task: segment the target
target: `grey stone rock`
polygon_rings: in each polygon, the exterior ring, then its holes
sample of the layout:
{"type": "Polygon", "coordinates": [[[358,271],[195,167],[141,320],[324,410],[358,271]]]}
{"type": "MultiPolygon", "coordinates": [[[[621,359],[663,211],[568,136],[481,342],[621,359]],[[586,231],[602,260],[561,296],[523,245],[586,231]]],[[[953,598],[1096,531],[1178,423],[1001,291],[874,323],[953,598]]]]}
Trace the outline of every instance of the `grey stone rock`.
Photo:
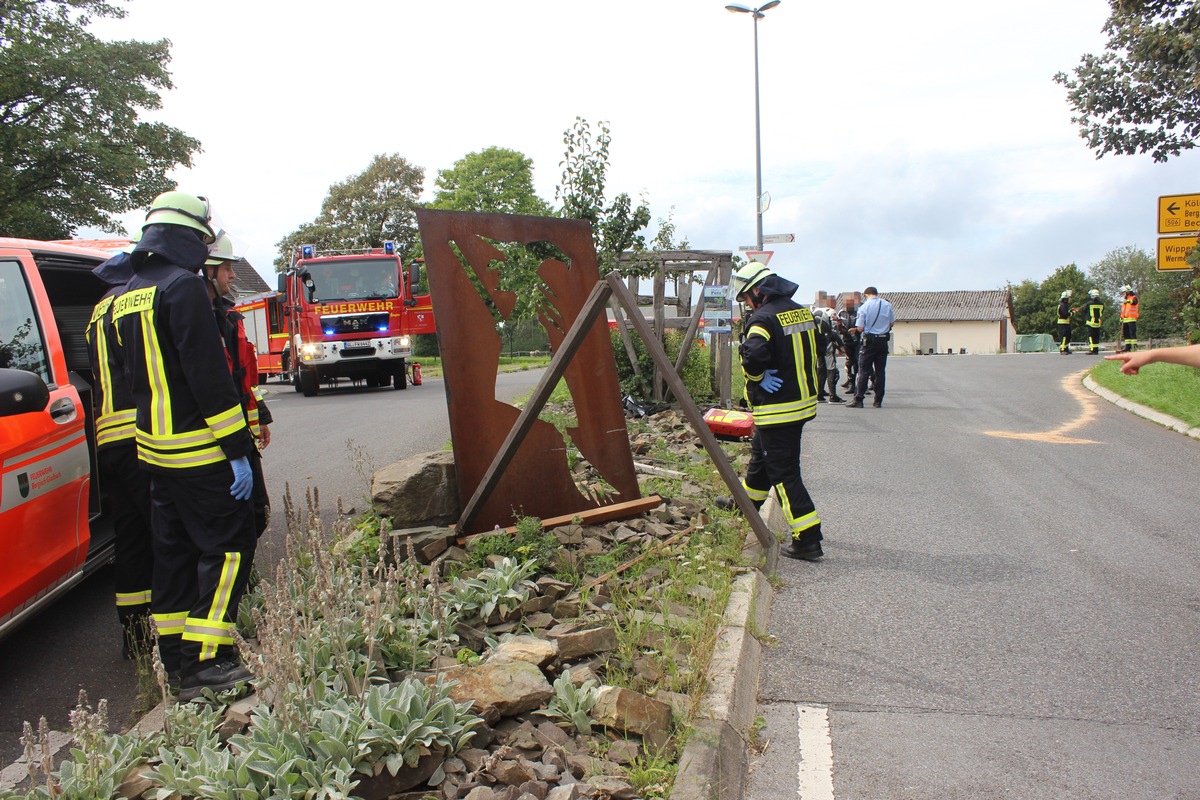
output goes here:
{"type": "Polygon", "coordinates": [[[372,477],[371,486],[372,501],[381,513],[391,518],[395,529],[429,525],[447,525],[457,520],[461,513],[453,453],[445,450],[413,456],[378,470],[372,477]]]}

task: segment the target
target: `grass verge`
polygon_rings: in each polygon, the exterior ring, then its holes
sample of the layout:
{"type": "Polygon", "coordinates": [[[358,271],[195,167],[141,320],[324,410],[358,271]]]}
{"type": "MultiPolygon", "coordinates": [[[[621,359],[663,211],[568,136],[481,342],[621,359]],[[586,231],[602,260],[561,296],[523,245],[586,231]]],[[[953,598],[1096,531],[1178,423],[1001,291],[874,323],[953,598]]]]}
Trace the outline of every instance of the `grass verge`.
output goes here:
{"type": "Polygon", "coordinates": [[[1200,370],[1190,367],[1172,364],[1156,363],[1143,367],[1135,377],[1120,373],[1118,361],[1101,361],[1091,372],[1092,378],[1100,385],[1130,400],[1181,420],[1193,427],[1200,426],[1200,380],[1200,370]]]}

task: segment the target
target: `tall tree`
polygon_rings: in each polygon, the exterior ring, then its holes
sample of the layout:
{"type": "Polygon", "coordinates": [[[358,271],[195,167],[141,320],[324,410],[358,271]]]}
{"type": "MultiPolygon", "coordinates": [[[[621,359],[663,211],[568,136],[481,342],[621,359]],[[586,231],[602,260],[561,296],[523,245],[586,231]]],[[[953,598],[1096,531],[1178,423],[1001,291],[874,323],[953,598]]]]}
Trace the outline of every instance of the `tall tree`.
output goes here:
{"type": "Polygon", "coordinates": [[[642,201],[635,207],[628,193],[621,193],[608,205],[606,198],[606,184],[611,133],[607,122],[600,121],[595,135],[586,119],[577,117],[573,127],[564,132],[565,156],[560,165],[563,169],[561,182],[556,191],[556,199],[562,202],[560,216],[587,220],[592,226],[601,273],[615,268],[620,254],[626,250],[644,250],[646,242],[642,232],[651,221],[649,207],[642,201]]]}
{"type": "MultiPolygon", "coordinates": [[[[1062,292],[1068,290],[1072,291],[1071,306],[1082,308],[1087,303],[1087,291],[1091,286],[1085,273],[1075,264],[1071,263],[1058,268],[1041,283],[1027,279],[1018,285],[1007,286],[1013,295],[1014,315],[1014,326],[1019,334],[1045,333],[1054,334],[1056,329],[1057,309],[1062,292]]],[[[1083,314],[1077,314],[1072,317],[1073,323],[1072,340],[1080,340],[1086,337],[1083,314]]]]}
{"type": "Polygon", "coordinates": [[[149,204],[156,194],[176,187],[166,173],[177,165],[190,166],[200,143],[169,125],[139,121],[139,111],[161,108],[160,92],[173,87],[166,66],[170,62],[169,40],[102,42],[86,30],[94,17],[123,18],[126,12],[102,0],[0,0],[0,229],[8,235],[42,239],[66,238],[78,227],[86,225],[117,233],[122,229],[113,216],[149,204]]]}
{"type": "Polygon", "coordinates": [[[399,254],[406,258],[414,256],[418,242],[415,213],[424,180],[424,169],[413,165],[397,154],[375,156],[365,170],[331,186],[317,218],[312,223],[305,223],[279,241],[280,255],[274,263],[278,271],[287,267],[295,250],[302,244],[313,244],[319,250],[353,250],[383,246],[384,241],[394,241],[399,254]]]}
{"type": "Polygon", "coordinates": [[[1088,270],[1093,284],[1105,294],[1114,297],[1118,308],[1123,297],[1120,286],[1131,285],[1139,297],[1140,318],[1138,328],[1139,338],[1143,340],[1183,336],[1184,328],[1178,317],[1179,301],[1176,295],[1188,286],[1190,275],[1176,272],[1158,272],[1154,255],[1130,245],[1113,250],[1088,270]]]}
{"type": "Polygon", "coordinates": [[[1197,0],[1109,0],[1112,12],[1103,29],[1110,38],[1102,55],[1084,54],[1072,77],[1061,71],[1053,79],[1068,88],[1068,99],[1081,135],[1099,158],[1108,153],[1123,154],[1150,153],[1155,161],[1162,162],[1196,146],[1200,131],[1200,6],[1197,0]]]}
{"type": "Polygon", "coordinates": [[[536,195],[533,185],[533,161],[520,152],[498,147],[490,147],[478,152],[472,152],[460,159],[449,169],[440,171],[435,183],[438,191],[429,207],[440,209],[548,216],[552,213],[549,204],[536,195]]]}

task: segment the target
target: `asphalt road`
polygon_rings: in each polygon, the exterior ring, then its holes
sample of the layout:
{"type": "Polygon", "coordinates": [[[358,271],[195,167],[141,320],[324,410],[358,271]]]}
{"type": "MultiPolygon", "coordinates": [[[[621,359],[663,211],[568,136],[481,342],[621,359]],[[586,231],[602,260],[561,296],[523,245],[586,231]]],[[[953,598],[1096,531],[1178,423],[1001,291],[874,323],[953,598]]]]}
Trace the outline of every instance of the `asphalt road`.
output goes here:
{"type": "MultiPolygon", "coordinates": [[[[427,378],[422,386],[404,390],[352,388],[347,384],[306,399],[286,384],[268,383],[268,405],[273,415],[272,442],[264,454],[264,467],[274,511],[270,526],[260,541],[256,561],[262,569],[282,556],[285,528],[282,497],[288,484],[298,505],[303,506],[306,489],[318,488],[323,524],[331,526],[340,496],[347,511],[364,509],[372,471],[413,454],[445,449],[450,438],[444,382],[427,378]]],[[[5,640],[0,641],[0,769],[21,756],[21,724],[28,719],[36,729],[38,718],[45,715],[53,731],[69,730],[68,714],[83,689],[94,707],[101,698],[108,699],[110,728],[119,730],[134,722],[137,699],[135,668],[120,656],[118,624],[113,604],[111,568],[104,568],[5,640]]],[[[496,397],[507,400],[529,393],[543,374],[543,370],[498,374],[496,397]]]]}
{"type": "Polygon", "coordinates": [[[880,410],[823,407],[805,432],[803,469],[824,525],[826,558],[815,564],[782,559],[770,626],[779,643],[766,651],[759,706],[769,746],[752,773],[749,797],[856,800],[938,798],[1179,798],[1200,796],[1200,623],[1200,552],[1194,485],[1199,443],[1123,411],[1078,387],[1078,373],[1094,359],[1083,355],[896,357],[889,362],[887,399],[880,410]]]}

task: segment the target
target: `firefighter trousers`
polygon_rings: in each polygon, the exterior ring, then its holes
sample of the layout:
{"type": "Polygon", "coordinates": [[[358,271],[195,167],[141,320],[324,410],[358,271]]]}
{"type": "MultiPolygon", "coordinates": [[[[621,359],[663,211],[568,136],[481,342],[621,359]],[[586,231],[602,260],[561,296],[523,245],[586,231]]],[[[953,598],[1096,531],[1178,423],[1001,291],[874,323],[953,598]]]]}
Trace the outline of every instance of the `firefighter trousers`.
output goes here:
{"type": "Polygon", "coordinates": [[[794,538],[802,548],[822,542],[821,522],[812,499],[803,482],[800,465],[801,441],[805,420],[797,424],[757,426],[751,442],[751,456],[743,486],[756,507],[761,507],[771,488],[775,488],[785,518],[794,538]]]}
{"type": "Polygon", "coordinates": [[[155,565],[152,606],[163,664],[167,672],[186,677],[216,662],[236,655],[233,636],[238,606],[248,582],[257,540],[253,501],[235,499],[229,494],[233,478],[232,468],[225,462],[223,471],[199,475],[154,473],[151,480],[151,491],[155,565]]]}
{"type": "Polygon", "coordinates": [[[1137,324],[1136,320],[1122,321],[1122,334],[1124,349],[1131,352],[1137,346],[1137,324]]]}
{"type": "Polygon", "coordinates": [[[1057,324],[1057,330],[1059,341],[1059,346],[1060,352],[1068,352],[1071,332],[1071,328],[1070,324],[1057,324]]]}
{"type": "Polygon", "coordinates": [[[99,478],[110,504],[114,534],[114,583],[117,613],[122,627],[126,654],[146,648],[149,638],[149,618],[151,603],[153,559],[151,523],[150,475],[141,469],[133,440],[108,445],[98,452],[99,478]]]}
{"type": "Polygon", "coordinates": [[[1101,328],[1099,327],[1088,326],[1089,349],[1090,353],[1095,354],[1099,353],[1099,347],[1101,328]]]}

